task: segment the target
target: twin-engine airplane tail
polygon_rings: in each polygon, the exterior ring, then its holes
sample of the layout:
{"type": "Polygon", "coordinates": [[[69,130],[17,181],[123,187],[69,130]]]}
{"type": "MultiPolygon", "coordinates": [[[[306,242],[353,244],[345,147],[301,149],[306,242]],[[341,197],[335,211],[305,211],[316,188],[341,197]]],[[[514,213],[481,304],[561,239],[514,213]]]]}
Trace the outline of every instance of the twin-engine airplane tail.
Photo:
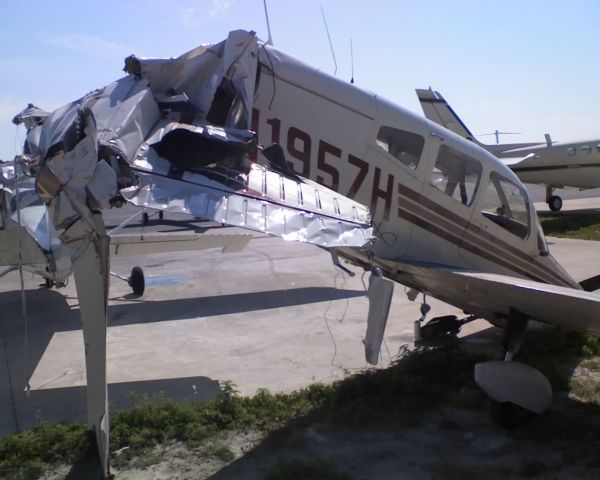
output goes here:
{"type": "Polygon", "coordinates": [[[416,89],[416,91],[426,118],[475,143],[499,158],[515,172],[522,181],[546,186],[546,201],[551,211],[560,211],[563,203],[562,198],[554,193],[556,188],[572,187],[581,189],[600,188],[600,138],[565,142],[553,142],[549,134],[545,134],[545,142],[535,143],[506,143],[493,145],[483,144],[476,139],[439,92],[430,89],[416,89]]]}
{"type": "Polygon", "coordinates": [[[510,150],[535,146],[543,143],[541,142],[535,142],[507,143],[494,145],[481,143],[472,133],[440,93],[429,88],[430,89],[416,89],[418,98],[426,118],[438,124],[464,138],[473,142],[497,156],[501,153],[510,150]]]}

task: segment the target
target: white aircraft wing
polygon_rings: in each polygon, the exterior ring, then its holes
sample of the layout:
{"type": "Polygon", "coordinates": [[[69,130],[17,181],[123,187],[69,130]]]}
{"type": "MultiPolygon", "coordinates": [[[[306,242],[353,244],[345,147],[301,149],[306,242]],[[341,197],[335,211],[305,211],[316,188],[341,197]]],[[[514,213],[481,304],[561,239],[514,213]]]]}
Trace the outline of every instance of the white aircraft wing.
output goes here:
{"type": "Polygon", "coordinates": [[[441,266],[421,265],[394,262],[396,268],[401,268],[403,272],[397,280],[410,285],[418,285],[423,291],[443,283],[447,291],[447,296],[443,300],[460,308],[467,309],[467,313],[479,316],[490,321],[507,319],[512,309],[532,319],[572,330],[600,335],[600,294],[523,279],[512,276],[498,274],[458,270],[441,266]]]}
{"type": "Polygon", "coordinates": [[[504,164],[511,168],[517,167],[529,162],[531,160],[537,157],[532,153],[527,153],[529,154],[519,156],[511,157],[502,157],[501,160],[504,164]]]}
{"type": "Polygon", "coordinates": [[[513,308],[533,319],[569,329],[596,334],[600,334],[600,296],[594,293],[527,280],[518,279],[501,275],[463,272],[455,272],[456,276],[465,278],[464,288],[470,294],[481,298],[483,302],[487,302],[488,307],[500,308],[500,305],[509,305],[513,308]]]}
{"type": "MultiPolygon", "coordinates": [[[[239,152],[248,146],[242,132],[213,126],[195,126],[172,122],[160,128],[140,147],[131,167],[138,177],[138,185],[121,190],[124,197],[135,205],[171,212],[184,213],[205,219],[280,236],[285,239],[312,243],[325,247],[363,246],[371,239],[370,214],[366,207],[323,186],[274,166],[268,153],[261,159],[265,165],[250,160],[247,155],[239,152]],[[212,152],[218,151],[219,161],[214,163],[186,164],[180,146],[186,141],[203,146],[196,150],[211,158],[212,152]],[[169,144],[174,135],[178,137],[177,151],[172,154],[169,144]]],[[[259,149],[257,155],[264,156],[259,149]]]]}
{"type": "Polygon", "coordinates": [[[158,233],[156,234],[127,234],[111,236],[110,253],[114,256],[121,256],[160,253],[179,251],[189,251],[213,248],[221,248],[223,253],[228,253],[242,251],[253,236],[249,234],[213,234],[209,233],[197,234],[188,234],[184,233],[178,234],[170,234],[158,233]]]}

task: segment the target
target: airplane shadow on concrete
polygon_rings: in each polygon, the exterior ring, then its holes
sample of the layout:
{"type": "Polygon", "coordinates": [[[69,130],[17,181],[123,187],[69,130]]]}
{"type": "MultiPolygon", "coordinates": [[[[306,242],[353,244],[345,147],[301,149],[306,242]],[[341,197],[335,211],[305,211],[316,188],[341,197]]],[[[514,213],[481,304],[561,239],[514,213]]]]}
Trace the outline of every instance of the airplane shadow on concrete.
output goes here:
{"type": "Polygon", "coordinates": [[[170,300],[151,301],[142,301],[121,305],[113,305],[109,307],[109,326],[121,326],[131,323],[131,317],[144,319],[144,322],[154,322],[231,314],[261,310],[274,309],[328,301],[354,298],[364,296],[364,291],[354,290],[343,290],[330,287],[304,287],[302,288],[212,296],[170,300]]]}
{"type": "MultiPolygon", "coordinates": [[[[1,337],[0,376],[0,435],[6,435],[35,425],[38,416],[51,421],[85,421],[85,387],[75,387],[35,390],[25,393],[25,377],[34,371],[55,333],[80,330],[79,309],[68,305],[64,296],[57,291],[41,288],[26,291],[28,318],[26,330],[21,318],[21,299],[19,291],[0,293],[0,333],[1,337]],[[24,346],[27,335],[27,352],[24,346]]],[[[148,323],[276,308],[364,296],[364,291],[340,290],[329,287],[309,287],[297,289],[156,301],[141,301],[124,305],[113,305],[109,306],[108,327],[138,323],[148,323]]],[[[210,398],[218,392],[219,380],[198,376],[193,377],[113,384],[109,384],[110,408],[114,411],[129,407],[131,403],[130,392],[153,395],[161,392],[168,398],[176,400],[192,397],[200,399],[210,398]]]]}

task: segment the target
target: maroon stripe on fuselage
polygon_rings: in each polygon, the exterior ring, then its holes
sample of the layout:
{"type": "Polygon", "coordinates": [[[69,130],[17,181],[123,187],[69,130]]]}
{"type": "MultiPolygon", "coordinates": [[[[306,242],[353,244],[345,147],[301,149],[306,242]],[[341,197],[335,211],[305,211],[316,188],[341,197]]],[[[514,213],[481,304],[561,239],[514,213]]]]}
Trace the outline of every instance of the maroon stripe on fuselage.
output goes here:
{"type": "MultiPolygon", "coordinates": [[[[531,278],[547,283],[571,286],[569,282],[550,269],[536,261],[534,257],[528,255],[515,247],[472,225],[464,218],[445,208],[426,197],[402,184],[398,184],[399,194],[421,206],[420,217],[430,217],[424,222],[430,227],[426,229],[445,239],[445,236],[435,233],[441,230],[435,225],[441,222],[447,230],[454,230],[454,238],[458,238],[458,243],[452,242],[471,252],[488,259],[509,269],[531,278]],[[507,253],[512,254],[523,265],[519,266],[509,262],[505,258],[507,253]],[[541,275],[534,275],[526,269],[533,266],[544,273],[545,279],[541,275]],[[485,250],[476,245],[477,241],[485,241],[487,245],[485,250]],[[440,216],[436,217],[431,216],[430,212],[440,216]]],[[[398,215],[404,218],[399,211],[398,215]]]]}

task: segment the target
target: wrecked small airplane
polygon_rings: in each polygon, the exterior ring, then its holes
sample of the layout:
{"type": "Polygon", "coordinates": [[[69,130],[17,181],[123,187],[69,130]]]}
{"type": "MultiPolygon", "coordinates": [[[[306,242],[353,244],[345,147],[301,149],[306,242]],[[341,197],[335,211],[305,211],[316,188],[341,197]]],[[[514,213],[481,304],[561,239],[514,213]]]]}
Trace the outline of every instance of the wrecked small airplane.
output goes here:
{"type": "Polygon", "coordinates": [[[476,380],[495,401],[542,413],[552,399],[548,381],[535,369],[511,360],[518,349],[530,319],[588,332],[600,333],[600,297],[587,292],[551,257],[530,197],[516,175],[498,159],[475,144],[376,95],[317,70],[258,40],[253,31],[232,31],[226,40],[212,45],[204,45],[172,59],[143,59],[131,56],[125,60],[126,76],[57,110],[29,128],[22,160],[37,166],[37,191],[48,207],[50,218],[63,244],[69,245],[80,304],[85,343],[88,386],[88,422],[96,434],[105,475],[109,469],[108,426],[105,349],[109,239],[104,230],[102,210],[128,203],[170,212],[181,212],[328,248],[335,265],[344,269],[341,259],[372,272],[368,294],[370,302],[365,348],[368,362],[377,363],[395,281],[410,287],[409,298],[414,300],[420,291],[465,310],[467,318],[424,324],[421,331],[444,334],[477,317],[507,328],[503,361],[477,364],[476,380]]]}
{"type": "Polygon", "coordinates": [[[430,120],[477,144],[499,158],[512,169],[523,182],[546,185],[546,202],[552,211],[560,211],[563,204],[562,198],[553,192],[558,188],[572,187],[582,190],[600,187],[600,139],[566,142],[553,142],[547,133],[545,142],[531,143],[516,143],[489,145],[480,143],[462,121],[440,93],[431,89],[416,89],[417,94],[425,116],[430,120]]]}

